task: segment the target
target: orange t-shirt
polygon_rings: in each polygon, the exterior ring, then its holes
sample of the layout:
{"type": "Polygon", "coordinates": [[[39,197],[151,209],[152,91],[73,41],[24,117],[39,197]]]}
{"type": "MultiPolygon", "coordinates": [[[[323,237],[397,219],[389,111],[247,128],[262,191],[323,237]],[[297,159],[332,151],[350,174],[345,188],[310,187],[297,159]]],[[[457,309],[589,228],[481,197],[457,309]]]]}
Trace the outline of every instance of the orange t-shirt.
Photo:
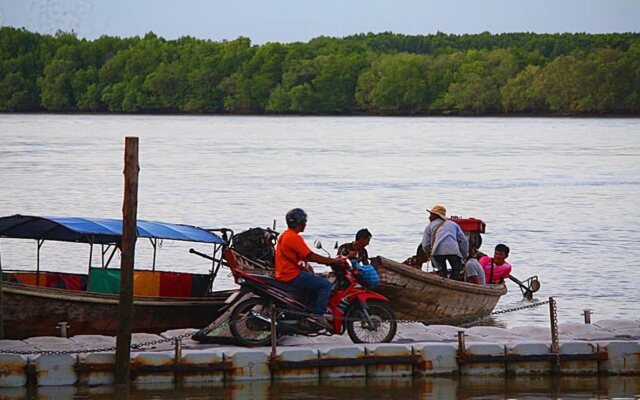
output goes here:
{"type": "Polygon", "coordinates": [[[275,278],[280,281],[289,282],[298,276],[306,264],[305,260],[312,251],[309,248],[302,237],[292,229],[288,229],[278,237],[275,255],[275,278]]]}

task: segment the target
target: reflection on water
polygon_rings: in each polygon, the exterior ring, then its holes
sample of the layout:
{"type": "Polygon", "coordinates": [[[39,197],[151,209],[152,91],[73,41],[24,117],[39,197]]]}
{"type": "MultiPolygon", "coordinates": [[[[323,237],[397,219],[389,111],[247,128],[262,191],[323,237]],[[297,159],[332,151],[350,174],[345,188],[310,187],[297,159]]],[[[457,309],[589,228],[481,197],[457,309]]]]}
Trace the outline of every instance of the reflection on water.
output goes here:
{"type": "Polygon", "coordinates": [[[282,382],[252,382],[208,385],[175,389],[172,385],[149,385],[127,389],[111,387],[53,387],[0,389],[0,399],[6,400],[15,399],[43,400],[48,399],[62,400],[99,399],[157,400],[172,399],[210,400],[223,399],[290,399],[294,400],[307,398],[364,400],[379,399],[491,399],[504,398],[523,399],[546,398],[581,399],[640,398],[640,377],[568,377],[556,378],[543,376],[510,378],[485,376],[479,377],[440,378],[337,379],[330,382],[308,381],[282,382]]]}

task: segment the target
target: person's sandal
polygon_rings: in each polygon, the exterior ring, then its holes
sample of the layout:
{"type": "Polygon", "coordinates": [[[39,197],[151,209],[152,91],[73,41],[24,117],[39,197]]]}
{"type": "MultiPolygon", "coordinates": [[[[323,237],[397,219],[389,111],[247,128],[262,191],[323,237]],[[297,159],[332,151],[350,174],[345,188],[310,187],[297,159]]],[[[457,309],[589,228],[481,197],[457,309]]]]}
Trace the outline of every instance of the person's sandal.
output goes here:
{"type": "Polygon", "coordinates": [[[312,316],[314,317],[310,316],[306,318],[307,321],[311,323],[328,331],[332,331],[333,328],[331,324],[322,316],[316,316],[318,317],[312,316]]]}

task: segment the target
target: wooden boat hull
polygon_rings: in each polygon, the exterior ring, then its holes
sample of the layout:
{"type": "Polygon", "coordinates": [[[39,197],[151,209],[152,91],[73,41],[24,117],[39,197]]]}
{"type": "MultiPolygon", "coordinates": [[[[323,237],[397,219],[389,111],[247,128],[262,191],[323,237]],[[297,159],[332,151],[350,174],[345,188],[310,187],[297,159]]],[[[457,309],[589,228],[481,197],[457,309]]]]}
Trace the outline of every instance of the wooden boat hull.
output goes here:
{"type": "Polygon", "coordinates": [[[466,321],[485,316],[491,313],[502,295],[506,294],[507,290],[505,285],[478,285],[444,278],[432,273],[428,273],[380,256],[372,259],[372,264],[377,271],[382,283],[374,290],[384,295],[389,299],[398,319],[421,320],[441,320],[433,323],[442,323],[453,324],[466,321]]]}
{"type": "MultiPolygon", "coordinates": [[[[2,310],[3,314],[5,339],[21,339],[37,336],[59,336],[60,330],[57,324],[61,322],[68,322],[68,336],[92,334],[113,336],[117,334],[119,316],[117,295],[99,294],[3,282],[2,310]]],[[[207,325],[221,314],[221,309],[233,291],[222,291],[203,298],[174,298],[134,297],[134,305],[133,332],[160,333],[171,329],[192,328],[201,328],[207,325]]]]}

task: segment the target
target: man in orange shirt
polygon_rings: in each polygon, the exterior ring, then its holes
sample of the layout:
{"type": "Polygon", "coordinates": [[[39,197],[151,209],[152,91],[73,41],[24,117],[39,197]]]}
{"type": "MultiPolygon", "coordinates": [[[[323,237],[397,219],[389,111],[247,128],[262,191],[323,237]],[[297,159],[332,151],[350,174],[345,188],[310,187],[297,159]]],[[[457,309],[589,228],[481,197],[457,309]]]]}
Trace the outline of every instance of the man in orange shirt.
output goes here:
{"type": "Polygon", "coordinates": [[[275,278],[280,281],[285,282],[303,291],[310,293],[315,296],[314,309],[315,317],[309,319],[315,324],[329,330],[332,326],[323,318],[331,293],[331,283],[325,279],[314,275],[308,261],[329,265],[341,262],[341,258],[331,258],[322,256],[312,252],[299,234],[306,228],[307,214],[300,208],[291,209],[286,215],[287,230],[278,237],[275,255],[275,278]]]}

